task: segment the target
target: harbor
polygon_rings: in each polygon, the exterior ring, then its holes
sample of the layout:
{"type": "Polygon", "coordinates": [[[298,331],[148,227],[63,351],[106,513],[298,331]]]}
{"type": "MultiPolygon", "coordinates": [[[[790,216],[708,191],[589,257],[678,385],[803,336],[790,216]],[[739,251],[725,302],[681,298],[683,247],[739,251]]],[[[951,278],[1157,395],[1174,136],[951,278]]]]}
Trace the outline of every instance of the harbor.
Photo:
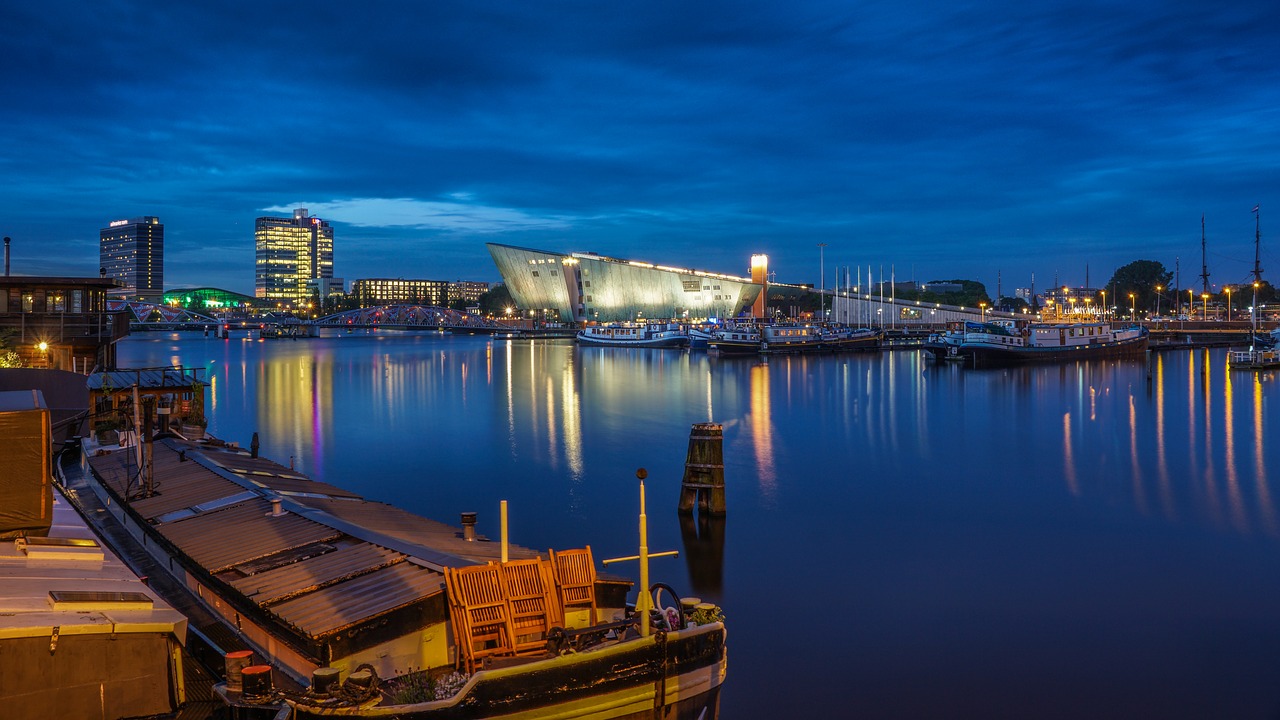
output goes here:
{"type": "Polygon", "coordinates": [[[1280,632],[1266,607],[1280,596],[1273,555],[1280,536],[1264,428],[1274,423],[1275,375],[1233,373],[1221,348],[1156,352],[1150,386],[1142,362],[1103,361],[973,372],[930,364],[917,352],[783,355],[726,361],[702,353],[577,347],[571,342],[409,334],[323,337],[300,343],[218,342],[188,335],[134,337],[121,346],[122,358],[139,367],[172,357],[209,366],[209,433],[240,442],[258,432],[263,455],[314,479],[430,517],[478,509],[477,533],[499,536],[498,499],[508,499],[511,535],[527,547],[573,547],[589,536],[596,558],[635,555],[633,520],[626,517],[637,466],[648,469],[650,547],[682,555],[653,561],[653,573],[680,593],[724,606],[733,658],[720,699],[721,717],[754,717],[759,706],[815,716],[907,708],[924,715],[1004,709],[1035,716],[1042,706],[1010,699],[1001,689],[1008,681],[1035,689],[1030,697],[1062,696],[1069,715],[1112,717],[1117,682],[1126,698],[1180,717],[1185,707],[1227,708],[1228,714],[1253,714],[1271,701],[1252,679],[1279,666],[1246,638],[1280,632]],[[709,420],[723,425],[725,516],[685,518],[677,513],[690,426],[709,420]],[[805,651],[816,663],[785,700],[766,699],[759,689],[777,681],[777,658],[790,654],[794,636],[820,617],[822,642],[805,651]],[[956,462],[1009,442],[1037,461],[1034,469],[997,462],[982,473],[958,472],[956,462]],[[1159,626],[1185,626],[1193,620],[1222,629],[1212,637],[1152,635],[1159,626]],[[845,672],[867,684],[855,697],[831,691],[845,672]],[[1207,653],[1222,665],[1214,673],[1191,672],[1186,663],[1207,653]],[[828,546],[844,549],[838,573],[815,556],[828,546]],[[425,438],[413,448],[398,442],[406,427],[425,438]]]}

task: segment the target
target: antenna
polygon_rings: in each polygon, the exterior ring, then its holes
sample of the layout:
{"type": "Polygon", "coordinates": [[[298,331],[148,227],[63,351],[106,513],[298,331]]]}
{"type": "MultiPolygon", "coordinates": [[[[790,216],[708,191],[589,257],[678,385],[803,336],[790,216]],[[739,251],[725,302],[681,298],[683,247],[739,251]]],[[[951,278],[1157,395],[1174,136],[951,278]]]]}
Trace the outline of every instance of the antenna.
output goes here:
{"type": "Polygon", "coordinates": [[[1255,215],[1255,264],[1253,272],[1255,283],[1262,283],[1262,269],[1260,265],[1260,205],[1255,205],[1253,212],[1255,215]]]}
{"type": "Polygon", "coordinates": [[[1205,222],[1204,214],[1202,212],[1202,272],[1200,276],[1203,284],[1203,293],[1209,294],[1209,273],[1207,269],[1206,258],[1205,222]]]}

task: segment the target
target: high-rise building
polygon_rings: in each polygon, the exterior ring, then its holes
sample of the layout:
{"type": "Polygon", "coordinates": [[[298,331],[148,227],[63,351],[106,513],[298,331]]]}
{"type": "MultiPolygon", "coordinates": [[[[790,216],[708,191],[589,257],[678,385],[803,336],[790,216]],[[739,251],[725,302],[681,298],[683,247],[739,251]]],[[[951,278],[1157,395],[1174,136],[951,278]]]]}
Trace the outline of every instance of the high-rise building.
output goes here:
{"type": "Polygon", "coordinates": [[[261,299],[280,302],[304,301],[310,297],[309,280],[333,277],[333,229],[328,222],[310,216],[305,208],[294,209],[293,218],[259,217],[255,224],[256,257],[255,280],[255,296],[261,299]]]}
{"type": "Polygon", "coordinates": [[[164,228],[157,217],[146,216],[124,220],[111,221],[109,226],[100,230],[100,267],[105,277],[117,280],[124,284],[121,295],[126,299],[160,303],[163,297],[164,228]]]}
{"type": "Polygon", "coordinates": [[[448,303],[451,307],[456,302],[460,300],[464,301],[466,305],[475,305],[479,300],[489,289],[489,283],[478,281],[453,281],[448,284],[448,303]]]}

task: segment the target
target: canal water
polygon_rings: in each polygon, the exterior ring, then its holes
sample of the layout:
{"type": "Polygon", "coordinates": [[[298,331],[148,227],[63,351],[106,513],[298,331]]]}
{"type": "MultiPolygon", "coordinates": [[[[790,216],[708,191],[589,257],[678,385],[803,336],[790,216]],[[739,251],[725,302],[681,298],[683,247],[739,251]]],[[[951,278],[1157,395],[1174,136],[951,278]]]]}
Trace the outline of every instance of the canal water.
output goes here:
{"type": "MultiPolygon", "coordinates": [[[[800,717],[1172,718],[1277,717],[1280,702],[1280,376],[1228,371],[1223,351],[1186,350],[1155,355],[1150,380],[1142,363],[1098,362],[1000,370],[935,367],[915,352],[810,357],[710,358],[702,352],[579,348],[568,342],[382,332],[293,340],[218,339],[197,334],[135,335],[120,344],[120,366],[204,365],[213,384],[208,409],[212,434],[246,445],[258,431],[264,454],[320,479],[453,524],[461,511],[479,512],[479,532],[497,538],[499,501],[509,500],[512,541],[539,549],[591,546],[598,560],[637,552],[638,468],[646,468],[650,551],[681,550],[681,557],[653,560],[652,579],[723,605],[729,629],[729,674],[721,699],[721,718],[800,717]],[[724,522],[681,524],[676,508],[691,424],[722,422],[728,509],[724,522]]],[[[609,568],[634,577],[634,564],[609,568]]]]}

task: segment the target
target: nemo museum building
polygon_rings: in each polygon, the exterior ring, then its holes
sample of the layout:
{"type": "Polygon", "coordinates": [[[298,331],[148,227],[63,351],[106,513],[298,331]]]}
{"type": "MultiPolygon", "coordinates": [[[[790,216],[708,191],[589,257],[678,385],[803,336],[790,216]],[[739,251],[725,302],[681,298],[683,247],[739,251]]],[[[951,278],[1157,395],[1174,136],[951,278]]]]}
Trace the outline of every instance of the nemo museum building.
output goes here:
{"type": "Polygon", "coordinates": [[[519,306],[554,320],[566,322],[604,322],[669,319],[689,320],[724,319],[751,315],[753,307],[762,296],[766,259],[754,255],[752,273],[757,279],[658,265],[646,262],[617,259],[590,253],[561,253],[489,243],[487,247],[513,299],[519,306]]]}

